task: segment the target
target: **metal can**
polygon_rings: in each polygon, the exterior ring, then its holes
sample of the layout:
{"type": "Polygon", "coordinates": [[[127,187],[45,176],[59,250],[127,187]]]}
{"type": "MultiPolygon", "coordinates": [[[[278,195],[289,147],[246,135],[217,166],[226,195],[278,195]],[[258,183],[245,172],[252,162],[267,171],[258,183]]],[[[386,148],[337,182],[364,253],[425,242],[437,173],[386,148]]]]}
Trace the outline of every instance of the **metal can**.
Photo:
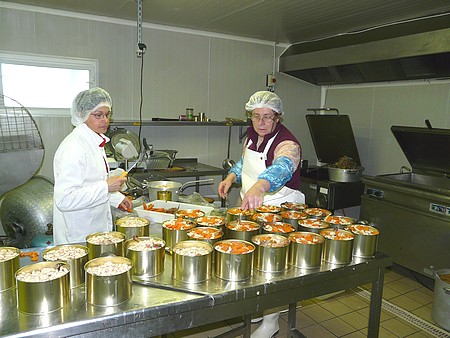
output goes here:
{"type": "Polygon", "coordinates": [[[188,121],[192,121],[194,120],[193,113],[194,112],[193,108],[186,108],[186,118],[188,121]]]}

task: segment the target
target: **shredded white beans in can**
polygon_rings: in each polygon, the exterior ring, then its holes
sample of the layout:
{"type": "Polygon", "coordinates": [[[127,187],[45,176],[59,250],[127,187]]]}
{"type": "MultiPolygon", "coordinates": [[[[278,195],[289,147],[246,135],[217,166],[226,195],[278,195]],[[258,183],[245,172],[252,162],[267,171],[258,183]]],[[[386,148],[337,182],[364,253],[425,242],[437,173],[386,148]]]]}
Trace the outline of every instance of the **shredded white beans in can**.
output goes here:
{"type": "Polygon", "coordinates": [[[125,217],[127,218],[122,218],[117,221],[117,224],[121,226],[122,227],[143,227],[147,225],[148,225],[148,221],[142,219],[138,217],[125,217]]]}
{"type": "Polygon", "coordinates": [[[124,263],[120,263],[106,262],[106,263],[96,266],[87,268],[86,271],[87,272],[93,275],[102,276],[112,276],[121,274],[131,269],[131,265],[124,263]]]}
{"type": "Polygon", "coordinates": [[[48,261],[56,261],[63,260],[63,261],[75,259],[80,258],[86,255],[87,253],[85,249],[79,247],[73,246],[62,246],[64,247],[56,248],[47,252],[43,255],[43,258],[48,261]]]}
{"type": "Polygon", "coordinates": [[[207,248],[199,247],[182,247],[180,248],[175,248],[174,251],[176,253],[183,256],[193,256],[191,257],[197,256],[201,256],[206,255],[211,252],[207,248]]]}
{"type": "Polygon", "coordinates": [[[17,280],[25,282],[44,282],[56,279],[68,273],[70,271],[65,267],[63,266],[59,268],[43,268],[39,270],[24,271],[17,274],[17,280]]]}
{"type": "Polygon", "coordinates": [[[149,251],[159,249],[163,247],[164,246],[164,242],[165,241],[156,239],[150,238],[152,239],[145,240],[141,240],[137,242],[136,242],[128,247],[129,250],[138,251],[149,251]]]}
{"type": "Polygon", "coordinates": [[[110,234],[100,234],[102,235],[98,235],[90,237],[87,241],[91,244],[102,245],[114,244],[122,242],[125,239],[118,237],[114,236],[110,234]]]}
{"type": "Polygon", "coordinates": [[[20,254],[15,250],[9,249],[1,249],[0,247],[0,262],[6,261],[14,258],[20,254]]]}

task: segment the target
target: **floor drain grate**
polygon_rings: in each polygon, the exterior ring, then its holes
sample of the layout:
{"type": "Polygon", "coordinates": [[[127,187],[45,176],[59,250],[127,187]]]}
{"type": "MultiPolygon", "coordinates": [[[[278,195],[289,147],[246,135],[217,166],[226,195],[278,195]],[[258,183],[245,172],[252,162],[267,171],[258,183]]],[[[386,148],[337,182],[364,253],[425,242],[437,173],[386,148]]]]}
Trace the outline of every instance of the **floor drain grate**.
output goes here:
{"type": "MultiPolygon", "coordinates": [[[[383,299],[382,302],[382,308],[392,313],[410,323],[414,325],[424,331],[436,337],[449,338],[450,336],[449,332],[407,311],[383,299]]],[[[360,287],[355,288],[357,289],[350,290],[360,296],[366,299],[370,300],[371,294],[370,292],[360,287]]]]}

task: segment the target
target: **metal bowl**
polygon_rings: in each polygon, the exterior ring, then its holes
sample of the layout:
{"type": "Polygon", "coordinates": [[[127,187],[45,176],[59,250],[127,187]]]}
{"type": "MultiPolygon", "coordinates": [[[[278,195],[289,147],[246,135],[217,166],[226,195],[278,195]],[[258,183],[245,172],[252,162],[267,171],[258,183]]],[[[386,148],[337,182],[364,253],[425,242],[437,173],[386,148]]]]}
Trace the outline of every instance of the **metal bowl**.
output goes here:
{"type": "Polygon", "coordinates": [[[17,294],[17,301],[19,311],[29,314],[45,314],[60,309],[66,304],[70,302],[70,268],[68,264],[64,262],[39,262],[23,267],[16,272],[17,294]],[[61,270],[61,268],[65,268],[68,272],[56,278],[50,280],[34,282],[21,280],[20,275],[30,273],[39,273],[43,269],[61,270]]]}
{"type": "Polygon", "coordinates": [[[235,239],[230,239],[228,240],[223,240],[216,243],[214,247],[214,259],[215,263],[214,268],[215,275],[219,278],[230,281],[242,281],[252,277],[253,261],[253,254],[255,249],[255,245],[247,241],[235,239]]]}
{"type": "Polygon", "coordinates": [[[353,253],[354,257],[366,258],[370,258],[374,257],[376,252],[379,234],[379,230],[374,227],[368,225],[356,224],[348,226],[348,230],[351,231],[354,236],[353,253]]]}
{"type": "Polygon", "coordinates": [[[131,274],[133,262],[129,259],[124,257],[99,257],[87,262],[85,266],[86,300],[89,304],[106,307],[120,304],[131,298],[132,294],[132,283],[131,274]],[[113,265],[113,266],[118,265],[125,266],[127,270],[116,274],[102,275],[95,273],[89,271],[92,269],[101,268],[106,266],[106,264],[113,265]]]}
{"type": "Polygon", "coordinates": [[[124,243],[126,239],[126,235],[124,233],[112,231],[113,232],[99,232],[91,234],[86,237],[86,242],[89,249],[88,259],[91,260],[95,258],[107,255],[124,256],[124,243]],[[109,238],[113,241],[108,241],[104,244],[97,244],[93,241],[97,238],[109,238]]]}
{"type": "Polygon", "coordinates": [[[289,240],[284,236],[276,234],[263,234],[252,237],[252,243],[256,245],[254,256],[254,268],[261,271],[273,273],[283,271],[287,268],[287,260],[288,256],[289,240]]]}
{"type": "Polygon", "coordinates": [[[299,268],[306,269],[315,268],[320,266],[322,258],[322,254],[324,239],[321,235],[315,233],[307,232],[296,232],[289,234],[290,245],[289,250],[288,263],[293,266],[299,268]]]}
{"type": "Polygon", "coordinates": [[[260,234],[260,225],[252,221],[245,220],[241,221],[232,221],[227,223],[225,229],[226,227],[225,237],[228,239],[240,239],[246,241],[250,241],[253,236],[260,234]]]}
{"type": "Polygon", "coordinates": [[[15,247],[0,247],[0,292],[16,287],[15,273],[20,267],[20,250],[15,247]]]}
{"type": "Polygon", "coordinates": [[[212,277],[212,254],[213,248],[209,243],[198,241],[183,241],[178,243],[173,247],[172,264],[172,278],[183,283],[197,283],[205,281],[212,277]]]}
{"type": "Polygon", "coordinates": [[[133,238],[133,236],[144,237],[149,235],[150,222],[148,219],[141,217],[133,217],[127,216],[129,217],[124,217],[120,218],[115,221],[117,231],[125,234],[128,239],[133,238]]]}
{"type": "Polygon", "coordinates": [[[323,253],[323,261],[334,264],[349,264],[352,258],[352,253],[354,241],[354,235],[350,232],[345,230],[331,229],[326,229],[322,230],[318,233],[325,238],[323,253]]]}
{"type": "Polygon", "coordinates": [[[73,288],[83,284],[85,281],[84,266],[88,260],[89,249],[87,246],[75,244],[66,244],[57,246],[44,250],[42,254],[42,258],[46,261],[64,261],[69,265],[70,269],[70,287],[73,288]],[[81,257],[80,255],[70,257],[69,253],[73,253],[74,249],[80,251],[81,257]],[[56,257],[52,258],[49,258],[50,253],[56,257]],[[85,254],[81,254],[82,251],[85,254]]]}
{"type": "Polygon", "coordinates": [[[142,237],[136,238],[127,240],[125,243],[125,256],[132,261],[133,265],[132,270],[132,276],[143,277],[143,278],[156,276],[164,272],[165,252],[165,241],[157,237],[142,237]]]}

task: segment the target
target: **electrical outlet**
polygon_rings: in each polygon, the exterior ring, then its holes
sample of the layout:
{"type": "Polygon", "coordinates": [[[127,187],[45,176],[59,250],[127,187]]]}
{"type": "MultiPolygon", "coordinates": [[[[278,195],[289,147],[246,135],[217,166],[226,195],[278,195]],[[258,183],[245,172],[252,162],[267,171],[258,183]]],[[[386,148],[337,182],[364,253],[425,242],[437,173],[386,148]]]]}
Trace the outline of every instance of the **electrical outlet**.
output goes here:
{"type": "Polygon", "coordinates": [[[269,87],[274,87],[276,82],[276,79],[274,75],[272,74],[268,74],[266,77],[266,86],[269,87]]]}

